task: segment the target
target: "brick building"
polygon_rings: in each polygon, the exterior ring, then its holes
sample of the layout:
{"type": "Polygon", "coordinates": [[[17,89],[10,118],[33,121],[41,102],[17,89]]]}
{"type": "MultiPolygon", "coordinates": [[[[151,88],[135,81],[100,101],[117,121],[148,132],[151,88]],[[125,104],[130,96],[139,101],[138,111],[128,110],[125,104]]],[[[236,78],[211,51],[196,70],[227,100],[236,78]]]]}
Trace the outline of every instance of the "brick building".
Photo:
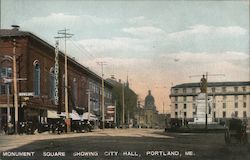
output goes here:
{"type": "MultiPolygon", "coordinates": [[[[38,121],[46,121],[48,111],[55,112],[64,112],[64,54],[59,51],[59,77],[58,86],[59,104],[55,105],[55,87],[55,75],[54,71],[55,61],[55,48],[40,38],[29,32],[19,31],[17,27],[11,30],[3,29],[0,30],[0,115],[2,126],[6,122],[8,93],[7,94],[9,84],[10,94],[9,94],[12,122],[14,118],[13,97],[13,86],[12,82],[8,84],[3,81],[4,78],[12,78],[12,62],[11,58],[13,55],[13,39],[15,39],[17,43],[16,53],[17,61],[17,78],[26,78],[27,80],[17,82],[18,92],[26,92],[33,93],[35,96],[18,96],[19,116],[19,121],[31,120],[38,121]]],[[[90,89],[90,107],[92,113],[100,117],[101,95],[101,77],[79,63],[72,58],[68,57],[68,88],[69,112],[72,112],[72,109],[76,110],[80,115],[88,110],[88,102],[87,89],[90,89]]],[[[105,90],[105,106],[112,104],[112,85],[106,81],[104,82],[105,90]]]]}

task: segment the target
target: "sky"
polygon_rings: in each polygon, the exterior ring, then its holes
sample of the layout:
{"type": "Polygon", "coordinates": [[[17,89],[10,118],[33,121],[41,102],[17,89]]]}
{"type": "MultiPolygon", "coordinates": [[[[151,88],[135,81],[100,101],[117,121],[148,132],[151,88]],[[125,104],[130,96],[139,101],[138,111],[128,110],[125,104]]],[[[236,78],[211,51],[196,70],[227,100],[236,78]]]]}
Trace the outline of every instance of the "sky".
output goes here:
{"type": "MultiPolygon", "coordinates": [[[[54,46],[55,42],[54,37],[57,36],[57,31],[67,28],[74,36],[67,41],[67,52],[70,56],[75,58],[78,62],[101,75],[101,67],[96,63],[102,61],[106,63],[104,67],[104,75],[106,79],[113,75],[125,82],[128,78],[131,88],[138,94],[139,98],[142,102],[150,89],[156,101],[156,107],[160,113],[170,111],[170,101],[169,96],[171,87],[178,84],[200,81],[200,77],[189,77],[193,75],[212,74],[222,74],[226,75],[217,77],[209,76],[207,80],[211,82],[230,81],[250,81],[249,36],[249,0],[233,1],[199,1],[193,0],[187,1],[183,0],[177,1],[153,1],[148,0],[126,1],[109,1],[51,0],[1,0],[1,28],[9,29],[12,24],[20,25],[20,30],[24,31],[28,31],[33,33],[54,46]]],[[[64,45],[62,40],[59,47],[63,50],[64,45]]]]}

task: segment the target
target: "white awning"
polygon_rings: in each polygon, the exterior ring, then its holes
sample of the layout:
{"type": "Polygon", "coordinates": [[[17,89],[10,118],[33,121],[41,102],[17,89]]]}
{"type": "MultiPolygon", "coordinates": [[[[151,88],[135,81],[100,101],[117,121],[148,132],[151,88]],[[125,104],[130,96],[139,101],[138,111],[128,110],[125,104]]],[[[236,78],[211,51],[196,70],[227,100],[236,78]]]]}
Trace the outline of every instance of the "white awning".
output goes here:
{"type": "MultiPolygon", "coordinates": [[[[81,118],[79,114],[74,110],[72,110],[72,113],[69,113],[69,117],[73,120],[81,120],[81,118]]],[[[58,115],[61,117],[66,117],[66,116],[65,112],[60,112],[62,113],[58,115]]]]}
{"type": "Polygon", "coordinates": [[[79,114],[74,110],[73,109],[71,114],[70,112],[70,118],[72,118],[72,120],[81,120],[81,118],[79,114]]]}
{"type": "Polygon", "coordinates": [[[81,116],[81,120],[88,120],[88,116],[90,121],[91,119],[92,121],[94,120],[98,120],[98,118],[96,117],[97,116],[93,114],[88,112],[87,112],[83,113],[83,115],[81,116]]]}
{"type": "Polygon", "coordinates": [[[57,115],[57,111],[51,110],[47,110],[47,118],[60,118],[58,114],[57,115]]]}

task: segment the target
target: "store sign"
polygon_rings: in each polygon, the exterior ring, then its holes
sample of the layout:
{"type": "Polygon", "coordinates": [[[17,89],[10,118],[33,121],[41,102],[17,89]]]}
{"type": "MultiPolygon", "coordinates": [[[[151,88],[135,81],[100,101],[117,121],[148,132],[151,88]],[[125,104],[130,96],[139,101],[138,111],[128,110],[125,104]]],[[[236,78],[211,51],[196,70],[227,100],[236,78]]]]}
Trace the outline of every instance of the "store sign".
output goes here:
{"type": "Polygon", "coordinates": [[[56,40],[55,51],[55,66],[54,70],[55,78],[55,90],[54,95],[55,93],[54,98],[54,104],[57,105],[59,104],[59,96],[58,92],[59,78],[58,80],[59,74],[59,65],[58,54],[59,50],[58,46],[59,44],[58,40],[56,40]]]}
{"type": "Polygon", "coordinates": [[[34,92],[20,92],[17,94],[21,97],[25,97],[34,96],[34,92]]]}
{"type": "Polygon", "coordinates": [[[115,112],[115,106],[107,106],[107,113],[110,114],[114,114],[115,112]]]}

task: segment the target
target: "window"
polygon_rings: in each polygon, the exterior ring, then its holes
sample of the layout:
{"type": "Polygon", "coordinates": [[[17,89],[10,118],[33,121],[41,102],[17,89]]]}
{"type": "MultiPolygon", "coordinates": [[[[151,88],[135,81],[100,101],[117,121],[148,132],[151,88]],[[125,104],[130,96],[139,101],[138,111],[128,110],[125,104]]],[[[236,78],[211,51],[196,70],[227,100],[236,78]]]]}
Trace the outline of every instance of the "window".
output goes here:
{"type": "Polygon", "coordinates": [[[186,88],[183,88],[183,93],[186,93],[186,88]]]}
{"type": "Polygon", "coordinates": [[[193,116],[197,115],[196,114],[196,112],[193,112],[193,116]]]}
{"type": "Polygon", "coordinates": [[[234,92],[238,92],[238,87],[234,87],[234,92]]]}
{"type": "Polygon", "coordinates": [[[227,98],[227,96],[223,96],[223,100],[226,100],[227,98]]]}
{"type": "Polygon", "coordinates": [[[246,101],[246,95],[243,95],[243,101],[246,101]]]}
{"type": "Polygon", "coordinates": [[[238,100],[238,96],[236,94],[234,97],[235,102],[236,101],[238,100]]]}
{"type": "Polygon", "coordinates": [[[36,60],[33,64],[34,64],[34,85],[33,83],[34,87],[34,94],[35,96],[39,96],[40,94],[40,66],[39,61],[36,60]]]}
{"type": "Polygon", "coordinates": [[[197,104],[193,103],[193,109],[196,109],[196,105],[197,104]]]}
{"type": "Polygon", "coordinates": [[[175,109],[178,109],[178,104],[175,104],[175,109]]]}
{"type": "Polygon", "coordinates": [[[185,105],[184,103],[184,109],[188,108],[187,107],[186,103],[185,105]]]}
{"type": "Polygon", "coordinates": [[[238,104],[239,103],[235,102],[235,108],[238,108],[238,104]]]}
{"type": "Polygon", "coordinates": [[[175,112],[175,118],[178,118],[178,112],[175,112]]]}
{"type": "Polygon", "coordinates": [[[213,86],[212,91],[214,94],[215,92],[215,88],[213,86]]]}
{"type": "Polygon", "coordinates": [[[238,117],[238,111],[235,111],[235,117],[238,117]]]}
{"type": "Polygon", "coordinates": [[[246,102],[243,102],[243,108],[246,108],[246,102]]]}
{"type": "Polygon", "coordinates": [[[184,117],[186,117],[187,116],[187,112],[184,112],[184,117]]]}
{"type": "Polygon", "coordinates": [[[226,92],[226,87],[222,87],[222,92],[226,92]]]}
{"type": "Polygon", "coordinates": [[[6,88],[7,90],[6,85],[2,84],[4,85],[0,85],[0,95],[6,94],[7,92],[6,88]]]}
{"type": "Polygon", "coordinates": [[[192,88],[192,93],[196,93],[196,88],[192,88]]]}
{"type": "Polygon", "coordinates": [[[174,93],[178,94],[176,93],[178,93],[178,89],[174,89],[174,93]]]}
{"type": "Polygon", "coordinates": [[[223,111],[223,118],[226,118],[226,113],[227,112],[223,111]]]}
{"type": "Polygon", "coordinates": [[[50,92],[49,97],[52,99],[54,99],[55,93],[55,80],[54,67],[51,67],[49,76],[49,80],[50,92]]]}
{"type": "Polygon", "coordinates": [[[242,87],[243,92],[246,92],[246,87],[242,87]]]}
{"type": "Polygon", "coordinates": [[[226,108],[226,103],[223,103],[223,108],[226,108]]]}
{"type": "Polygon", "coordinates": [[[195,101],[196,99],[195,95],[194,97],[193,95],[192,100],[195,101]]]}
{"type": "Polygon", "coordinates": [[[246,111],[243,111],[243,117],[246,118],[247,116],[247,115],[246,111]]]}
{"type": "Polygon", "coordinates": [[[8,67],[4,67],[0,68],[0,77],[3,78],[8,78],[12,77],[12,68],[8,67]]]}
{"type": "Polygon", "coordinates": [[[216,118],[216,112],[213,112],[213,117],[216,118]]]}
{"type": "Polygon", "coordinates": [[[186,96],[183,97],[184,101],[186,101],[187,100],[186,96]]]}
{"type": "Polygon", "coordinates": [[[178,101],[178,97],[176,95],[175,100],[176,101],[178,101]]]}
{"type": "Polygon", "coordinates": [[[74,104],[77,105],[77,82],[76,78],[73,78],[73,85],[72,83],[73,90],[72,88],[73,96],[74,104]]]}

